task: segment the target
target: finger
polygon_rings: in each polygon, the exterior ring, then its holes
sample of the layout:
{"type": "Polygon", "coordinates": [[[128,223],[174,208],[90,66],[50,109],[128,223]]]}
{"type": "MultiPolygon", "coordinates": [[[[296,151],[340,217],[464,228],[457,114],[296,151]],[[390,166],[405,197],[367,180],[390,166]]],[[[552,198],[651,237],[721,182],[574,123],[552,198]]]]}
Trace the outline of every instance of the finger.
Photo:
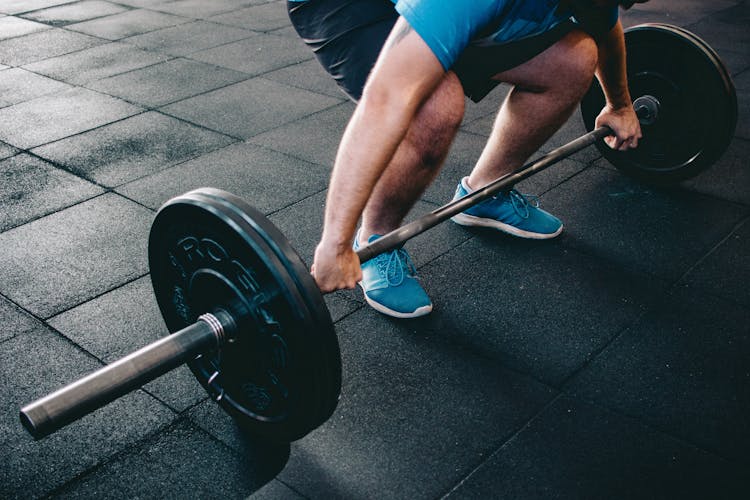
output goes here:
{"type": "Polygon", "coordinates": [[[626,150],[634,149],[638,146],[638,142],[637,138],[633,136],[623,141],[623,149],[626,150]]]}
{"type": "Polygon", "coordinates": [[[611,147],[616,150],[622,150],[623,143],[624,143],[623,139],[617,136],[613,136],[613,139],[611,147]]]}

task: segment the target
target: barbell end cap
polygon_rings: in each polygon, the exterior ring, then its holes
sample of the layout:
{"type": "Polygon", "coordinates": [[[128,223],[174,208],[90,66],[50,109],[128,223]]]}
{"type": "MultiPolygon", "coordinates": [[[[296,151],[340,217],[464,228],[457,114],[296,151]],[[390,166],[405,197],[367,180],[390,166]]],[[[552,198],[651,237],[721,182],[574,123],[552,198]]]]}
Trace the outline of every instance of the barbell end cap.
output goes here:
{"type": "Polygon", "coordinates": [[[641,125],[652,125],[658,120],[661,104],[659,100],[655,97],[650,95],[645,95],[637,98],[633,103],[633,107],[637,114],[641,125]]]}
{"type": "Polygon", "coordinates": [[[49,427],[44,424],[48,420],[45,415],[39,413],[44,413],[38,405],[37,407],[30,405],[21,409],[19,413],[19,418],[21,423],[26,430],[35,440],[39,440],[49,435],[50,433],[44,429],[49,427]]]}

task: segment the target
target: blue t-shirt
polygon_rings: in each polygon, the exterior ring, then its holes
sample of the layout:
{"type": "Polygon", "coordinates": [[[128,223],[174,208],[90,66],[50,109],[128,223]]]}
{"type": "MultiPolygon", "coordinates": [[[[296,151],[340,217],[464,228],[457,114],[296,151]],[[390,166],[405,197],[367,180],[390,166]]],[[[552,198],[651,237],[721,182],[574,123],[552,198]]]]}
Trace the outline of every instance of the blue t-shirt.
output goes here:
{"type": "Polygon", "coordinates": [[[442,0],[438,3],[434,0],[392,0],[396,5],[396,10],[424,40],[446,70],[451,67],[468,45],[487,46],[499,45],[541,34],[570,19],[580,24],[598,23],[600,26],[584,26],[584,29],[601,32],[611,29],[618,20],[618,7],[604,8],[588,7],[585,18],[577,18],[571,9],[558,9],[559,0],[442,0]]]}

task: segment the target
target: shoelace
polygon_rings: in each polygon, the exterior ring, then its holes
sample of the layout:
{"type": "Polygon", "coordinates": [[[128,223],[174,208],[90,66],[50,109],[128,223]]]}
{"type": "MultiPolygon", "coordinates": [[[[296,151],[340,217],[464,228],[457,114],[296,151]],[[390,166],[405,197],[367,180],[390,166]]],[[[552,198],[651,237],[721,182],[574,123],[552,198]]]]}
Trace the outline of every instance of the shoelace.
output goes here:
{"type": "Polygon", "coordinates": [[[390,286],[399,286],[407,276],[413,276],[416,272],[416,268],[407,252],[403,249],[398,249],[382,255],[377,259],[377,264],[379,272],[386,280],[390,286]]]}
{"type": "Polygon", "coordinates": [[[539,200],[538,196],[526,194],[523,194],[514,189],[513,189],[507,193],[515,212],[521,217],[527,219],[530,215],[529,204],[535,208],[539,208],[539,200]]]}

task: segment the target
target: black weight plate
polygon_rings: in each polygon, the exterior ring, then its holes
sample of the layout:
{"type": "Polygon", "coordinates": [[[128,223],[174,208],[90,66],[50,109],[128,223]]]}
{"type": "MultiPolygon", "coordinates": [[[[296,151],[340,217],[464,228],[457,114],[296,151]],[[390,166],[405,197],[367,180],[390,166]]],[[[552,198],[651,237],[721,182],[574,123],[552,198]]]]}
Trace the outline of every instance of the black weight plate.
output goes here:
{"type": "MultiPolygon", "coordinates": [[[[637,149],[622,152],[610,149],[602,140],[596,146],[607,160],[627,174],[645,181],[661,184],[674,182],[693,177],[717,161],[726,149],[734,133],[737,120],[737,97],[729,73],[716,53],[700,38],[684,29],[662,24],[645,24],[626,29],[628,82],[632,99],[649,94],[661,103],[656,123],[642,125],[643,136],[637,149]]],[[[595,81],[580,105],[587,130],[593,130],[596,118],[606,102],[599,83],[595,81]]]]}
{"type": "Polygon", "coordinates": [[[302,437],[326,421],[333,412],[339,399],[341,380],[341,363],[338,343],[330,316],[322,297],[307,268],[283,236],[267,218],[237,197],[219,190],[203,188],[169,200],[157,213],[149,238],[149,264],[156,298],[169,330],[175,332],[196,321],[201,314],[220,308],[230,311],[238,325],[240,332],[217,352],[204,353],[188,364],[196,377],[214,399],[241,425],[255,434],[274,441],[291,441],[302,437]]]}

